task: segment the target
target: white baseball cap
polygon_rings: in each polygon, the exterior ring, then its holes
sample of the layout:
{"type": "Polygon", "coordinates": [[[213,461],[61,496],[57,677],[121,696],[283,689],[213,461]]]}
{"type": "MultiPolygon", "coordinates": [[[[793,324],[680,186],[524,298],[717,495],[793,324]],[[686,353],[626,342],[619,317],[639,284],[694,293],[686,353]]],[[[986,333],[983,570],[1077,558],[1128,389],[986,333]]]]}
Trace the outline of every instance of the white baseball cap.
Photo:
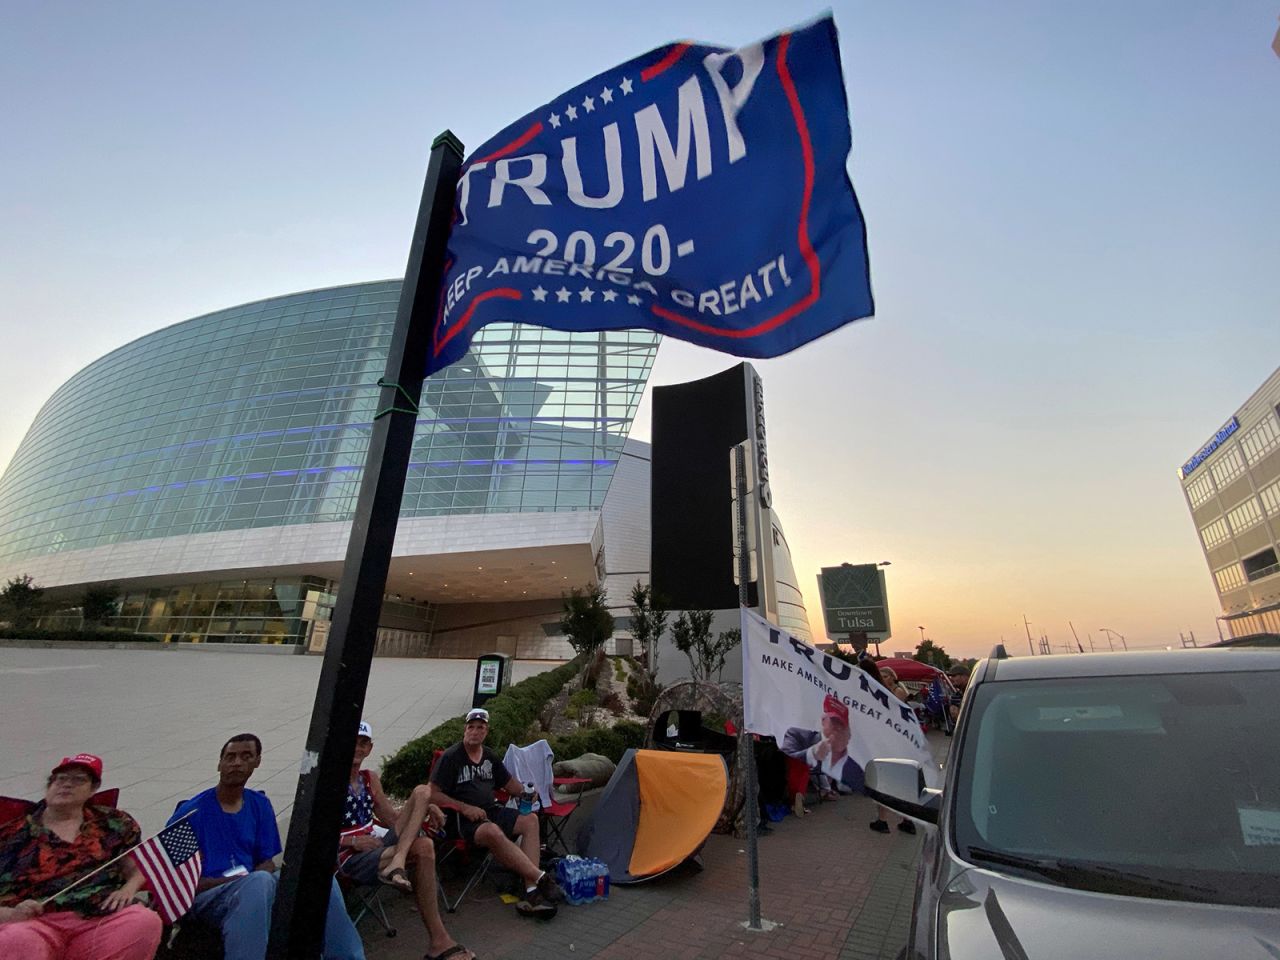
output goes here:
{"type": "Polygon", "coordinates": [[[357,737],[365,737],[372,740],[373,738],[371,725],[366,721],[362,720],[359,724],[357,737]]]}
{"type": "Polygon", "coordinates": [[[488,724],[489,720],[489,712],[482,708],[474,708],[466,714],[465,722],[469,723],[475,720],[479,720],[488,724]]]}

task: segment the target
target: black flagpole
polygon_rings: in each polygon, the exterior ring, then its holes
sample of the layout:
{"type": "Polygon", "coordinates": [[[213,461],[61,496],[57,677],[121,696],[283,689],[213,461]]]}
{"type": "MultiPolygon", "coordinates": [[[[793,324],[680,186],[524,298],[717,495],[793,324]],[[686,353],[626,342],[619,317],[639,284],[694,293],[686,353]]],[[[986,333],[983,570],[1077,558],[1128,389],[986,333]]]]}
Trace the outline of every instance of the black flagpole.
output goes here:
{"type": "Polygon", "coordinates": [[[447,130],[433,142],[420,208],[407,263],[381,391],[308,734],[273,914],[268,955],[275,960],[314,960],[319,956],[335,863],[341,815],[368,678],[410,456],[433,319],[439,297],[456,187],[463,157],[463,145],[447,130]]]}

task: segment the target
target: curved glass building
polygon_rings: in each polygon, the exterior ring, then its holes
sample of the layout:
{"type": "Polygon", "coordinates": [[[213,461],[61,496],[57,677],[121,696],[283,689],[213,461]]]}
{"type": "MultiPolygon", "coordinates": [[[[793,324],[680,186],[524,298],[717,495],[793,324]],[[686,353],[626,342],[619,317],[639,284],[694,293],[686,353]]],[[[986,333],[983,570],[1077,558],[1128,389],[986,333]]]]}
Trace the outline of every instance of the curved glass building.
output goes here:
{"type": "MultiPolygon", "coordinates": [[[[61,621],[79,625],[79,599],[89,585],[110,583],[120,588],[119,612],[108,625],[173,640],[308,643],[322,647],[355,507],[400,290],[399,279],[278,296],[189,319],[135,340],[87,366],[58,389],[40,411],[0,481],[0,579],[28,574],[64,607],[61,621]]],[[[556,631],[562,593],[570,586],[602,581],[620,609],[633,582],[648,578],[649,445],[627,439],[660,339],[646,330],[567,334],[509,323],[481,328],[465,358],[425,382],[381,625],[382,652],[468,656],[493,647],[530,656],[565,654],[569,647],[556,631]]]]}

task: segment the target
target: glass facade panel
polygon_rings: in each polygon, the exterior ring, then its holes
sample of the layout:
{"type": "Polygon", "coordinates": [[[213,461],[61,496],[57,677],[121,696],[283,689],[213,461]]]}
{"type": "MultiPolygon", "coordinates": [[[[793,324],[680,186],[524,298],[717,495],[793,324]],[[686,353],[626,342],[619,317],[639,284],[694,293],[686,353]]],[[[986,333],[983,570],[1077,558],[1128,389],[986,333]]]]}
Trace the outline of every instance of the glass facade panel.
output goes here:
{"type": "MultiPolygon", "coordinates": [[[[358,490],[400,289],[396,279],[294,294],[223,310],[158,331],[114,351],[73,376],[41,409],[0,482],[0,561],[142,539],[287,524],[351,520],[358,490]]],[[[497,323],[478,330],[468,355],[425,383],[401,515],[407,517],[494,512],[600,509],[652,365],[659,337],[646,331],[565,334],[497,323]]],[[[201,616],[235,617],[211,606],[201,616]]]]}

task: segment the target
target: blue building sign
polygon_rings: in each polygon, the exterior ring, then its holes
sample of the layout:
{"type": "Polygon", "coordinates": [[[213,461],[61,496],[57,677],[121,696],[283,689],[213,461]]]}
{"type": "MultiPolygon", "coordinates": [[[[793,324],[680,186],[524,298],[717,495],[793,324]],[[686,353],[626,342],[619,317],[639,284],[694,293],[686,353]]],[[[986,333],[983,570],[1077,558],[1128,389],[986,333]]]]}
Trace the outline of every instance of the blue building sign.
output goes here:
{"type": "Polygon", "coordinates": [[[1183,480],[1189,475],[1228,439],[1238,428],[1237,418],[1233,416],[1199,451],[1182,466],[1180,475],[1183,480]]]}

